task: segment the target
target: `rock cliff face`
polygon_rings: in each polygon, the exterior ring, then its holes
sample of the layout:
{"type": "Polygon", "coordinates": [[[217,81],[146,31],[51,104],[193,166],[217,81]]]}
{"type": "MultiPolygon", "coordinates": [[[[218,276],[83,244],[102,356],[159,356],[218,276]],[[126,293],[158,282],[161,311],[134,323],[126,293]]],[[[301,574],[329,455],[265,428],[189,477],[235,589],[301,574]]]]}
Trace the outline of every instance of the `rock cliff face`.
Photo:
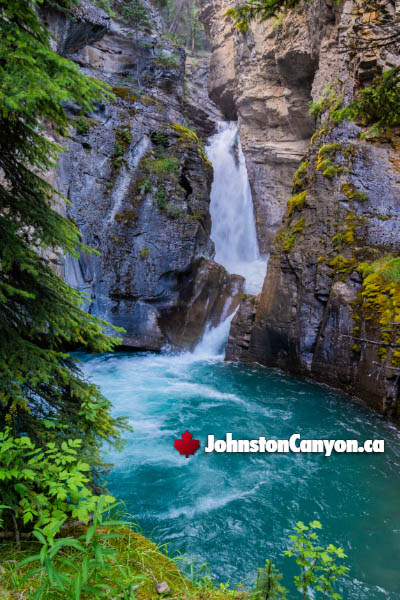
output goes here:
{"type": "Polygon", "coordinates": [[[398,285],[368,277],[375,262],[389,255],[398,256],[400,248],[400,184],[398,131],[374,140],[360,139],[363,129],[353,123],[333,121],[331,111],[342,103],[346,104],[382,70],[399,63],[398,48],[350,51],[349,45],[362,34],[374,35],[385,27],[386,34],[396,26],[395,8],[389,3],[381,15],[359,11],[351,1],[337,5],[315,0],[290,11],[277,21],[252,26],[247,34],[236,33],[222,15],[229,6],[225,0],[210,0],[202,12],[213,44],[210,79],[210,95],[231,118],[237,117],[253,191],[261,248],[272,252],[261,296],[243,301],[233,321],[227,351],[227,359],[260,362],[312,377],[361,397],[372,407],[394,418],[399,418],[399,368],[398,285]],[[308,110],[308,101],[322,98],[322,114],[315,125],[308,110]]]}
{"type": "MultiPolygon", "coordinates": [[[[85,0],[75,12],[74,19],[67,19],[64,14],[46,12],[43,18],[55,36],[58,52],[77,63],[86,73],[109,83],[116,98],[108,104],[99,106],[94,114],[82,115],[76,106],[67,107],[77,123],[65,152],[61,157],[56,177],[57,188],[70,200],[68,215],[79,227],[84,242],[99,254],[82,254],[79,261],[67,258],[64,268],[64,277],[70,285],[86,292],[91,301],[87,310],[126,330],[123,345],[143,349],[160,349],[164,344],[191,347],[197,342],[207,321],[217,323],[228,299],[228,314],[235,309],[241,296],[242,278],[228,275],[224,268],[212,261],[214,250],[210,237],[209,201],[212,170],[197,136],[185,126],[185,114],[190,113],[191,101],[184,92],[185,55],[183,51],[161,37],[162,25],[156,10],[151,3],[146,4],[151,25],[139,31],[120,19],[114,19],[85,0]]],[[[211,117],[206,125],[204,135],[212,132],[213,122],[211,117]]]]}

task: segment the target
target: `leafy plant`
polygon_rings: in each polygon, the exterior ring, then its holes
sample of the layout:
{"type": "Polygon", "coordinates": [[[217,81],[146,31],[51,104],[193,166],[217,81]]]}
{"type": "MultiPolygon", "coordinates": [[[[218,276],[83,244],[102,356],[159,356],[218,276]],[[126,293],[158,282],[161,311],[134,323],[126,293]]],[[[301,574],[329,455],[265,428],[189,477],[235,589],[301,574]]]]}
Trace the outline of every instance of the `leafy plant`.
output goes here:
{"type": "Polygon", "coordinates": [[[155,64],[164,68],[168,70],[172,70],[177,69],[180,65],[180,61],[178,57],[174,55],[173,55],[162,54],[158,55],[155,61],[155,64]]]}
{"type": "Polygon", "coordinates": [[[179,159],[176,157],[167,157],[154,160],[148,158],[143,161],[143,166],[146,171],[154,172],[157,177],[161,178],[165,178],[172,174],[177,174],[179,169],[179,159]]]}
{"type": "Polygon", "coordinates": [[[286,9],[292,8],[298,5],[301,0],[250,0],[234,8],[230,8],[224,13],[226,17],[233,19],[234,25],[240,32],[244,32],[248,31],[250,23],[256,20],[260,22],[273,17],[279,18],[279,14],[286,9]]]}
{"type": "Polygon", "coordinates": [[[78,135],[86,135],[89,133],[90,129],[90,122],[88,118],[82,115],[77,118],[76,123],[76,131],[78,135]]]}
{"type": "Polygon", "coordinates": [[[377,79],[373,87],[367,88],[360,91],[358,98],[347,106],[332,113],[332,117],[338,121],[345,119],[358,121],[365,126],[369,126],[369,129],[360,136],[365,137],[369,135],[373,136],[379,133],[388,133],[392,128],[400,123],[400,67],[394,67],[384,72],[382,76],[377,79]]]}
{"type": "Polygon", "coordinates": [[[289,537],[292,543],[291,547],[283,554],[288,557],[294,557],[300,569],[300,575],[294,577],[296,587],[302,595],[303,600],[315,600],[319,598],[329,598],[333,600],[341,600],[341,595],[333,590],[337,581],[347,573],[349,569],[338,561],[347,557],[343,549],[330,544],[326,547],[318,544],[319,537],[315,530],[323,529],[319,521],[311,521],[308,526],[301,521],[296,524],[295,533],[289,537]]]}
{"type": "Polygon", "coordinates": [[[65,441],[59,446],[53,442],[36,446],[28,436],[14,437],[8,427],[0,435],[0,493],[9,508],[4,513],[6,526],[12,524],[17,542],[19,542],[21,529],[40,528],[45,535],[52,538],[57,529],[57,524],[71,518],[88,523],[89,515],[94,511],[101,500],[103,507],[108,505],[115,500],[110,496],[95,496],[90,486],[90,465],[81,460],[82,441],[78,439],[65,441]]]}

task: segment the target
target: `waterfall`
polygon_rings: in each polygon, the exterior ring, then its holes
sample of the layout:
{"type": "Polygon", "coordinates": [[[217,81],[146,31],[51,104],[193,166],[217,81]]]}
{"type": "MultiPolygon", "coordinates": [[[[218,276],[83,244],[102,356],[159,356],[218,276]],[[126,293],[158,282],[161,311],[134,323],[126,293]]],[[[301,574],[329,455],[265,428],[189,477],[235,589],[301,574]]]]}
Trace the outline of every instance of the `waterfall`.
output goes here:
{"type": "Polygon", "coordinates": [[[241,146],[236,122],[221,122],[215,135],[211,137],[206,149],[208,157],[214,167],[214,178],[211,191],[211,199],[210,210],[212,223],[211,237],[215,245],[215,261],[223,265],[228,272],[242,275],[245,279],[245,292],[258,295],[262,286],[266,271],[267,259],[260,257],[256,232],[253,202],[243,153],[241,146]]]}
{"type": "MultiPolygon", "coordinates": [[[[245,279],[244,291],[253,295],[260,292],[266,272],[267,259],[260,256],[256,232],[253,202],[243,153],[241,146],[236,122],[221,122],[215,135],[211,137],[206,150],[214,169],[214,179],[212,184],[210,210],[212,223],[211,236],[215,246],[215,261],[223,265],[228,272],[242,275],[245,279]]],[[[213,357],[223,359],[225,346],[228,338],[230,325],[234,315],[232,314],[214,328],[207,327],[201,340],[193,352],[193,356],[195,360],[213,357]]]]}

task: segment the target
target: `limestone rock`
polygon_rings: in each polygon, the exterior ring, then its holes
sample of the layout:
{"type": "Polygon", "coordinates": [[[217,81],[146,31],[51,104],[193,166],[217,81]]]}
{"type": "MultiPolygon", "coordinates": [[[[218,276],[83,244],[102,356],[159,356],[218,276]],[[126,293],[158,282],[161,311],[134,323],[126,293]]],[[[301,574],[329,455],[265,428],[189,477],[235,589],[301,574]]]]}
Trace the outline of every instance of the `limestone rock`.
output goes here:
{"type": "MultiPolygon", "coordinates": [[[[78,64],[88,74],[110,84],[116,99],[108,104],[99,104],[96,111],[89,115],[81,115],[79,107],[66,106],[77,126],[68,143],[68,152],[61,154],[55,180],[56,188],[71,201],[66,215],[78,225],[84,244],[96,250],[99,254],[82,254],[78,261],[67,256],[63,270],[64,277],[69,284],[87,294],[89,300],[86,307],[91,313],[125,329],[122,345],[136,349],[160,350],[165,344],[194,345],[202,335],[201,326],[223,312],[223,303],[234,287],[241,288],[238,279],[230,276],[217,264],[205,273],[206,265],[213,265],[214,246],[211,240],[209,207],[212,170],[198,141],[183,125],[193,100],[184,93],[185,51],[162,38],[160,17],[151,2],[145,1],[152,27],[135,33],[129,25],[116,17],[111,17],[85,0],[70,20],[65,13],[46,12],[43,18],[53,34],[58,51],[78,64]],[[196,297],[200,287],[203,306],[196,297]]],[[[204,138],[213,126],[212,115],[202,132],[204,138]]],[[[204,67],[197,78],[204,77],[204,67]]]]}
{"type": "Polygon", "coordinates": [[[164,581],[161,582],[156,584],[155,587],[156,590],[159,595],[163,594],[171,592],[170,591],[168,584],[164,581]]]}

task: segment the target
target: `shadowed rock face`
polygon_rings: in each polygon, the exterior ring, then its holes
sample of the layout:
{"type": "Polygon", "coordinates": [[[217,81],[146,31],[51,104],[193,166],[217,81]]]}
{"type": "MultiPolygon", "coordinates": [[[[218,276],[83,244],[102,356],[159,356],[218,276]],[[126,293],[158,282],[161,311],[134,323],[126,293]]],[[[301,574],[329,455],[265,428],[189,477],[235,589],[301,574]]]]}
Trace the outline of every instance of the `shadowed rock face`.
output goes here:
{"type": "Polygon", "coordinates": [[[83,242],[96,250],[99,254],[83,254],[78,261],[67,256],[63,275],[70,285],[87,293],[91,301],[87,307],[90,312],[124,329],[123,344],[132,348],[157,350],[167,343],[182,347],[193,346],[201,337],[204,324],[209,320],[217,322],[224,313],[225,301],[234,294],[234,300],[230,302],[228,315],[235,309],[240,299],[241,279],[227,274],[223,268],[212,261],[214,250],[210,237],[209,196],[212,177],[212,169],[195,137],[183,127],[184,120],[182,99],[185,64],[185,53],[169,42],[160,40],[161,23],[154,7],[149,3],[148,8],[153,27],[151,31],[136,33],[124,23],[109,18],[104,12],[85,2],[77,11],[75,20],[67,21],[64,15],[46,13],[45,20],[56,36],[59,51],[79,64],[86,73],[111,84],[116,100],[99,107],[93,114],[81,116],[78,107],[66,107],[78,125],[68,143],[68,151],[61,155],[55,185],[71,202],[67,213],[80,229],[83,242]]]}
{"type": "Polygon", "coordinates": [[[202,12],[213,46],[209,84],[212,96],[226,113],[238,115],[242,143],[253,191],[261,247],[272,252],[261,295],[254,299],[248,298],[242,302],[232,322],[226,359],[259,362],[311,377],[363,398],[369,406],[395,419],[399,418],[399,369],[395,359],[396,342],[396,324],[388,334],[392,345],[384,346],[378,313],[366,319],[359,310],[364,288],[358,266],[362,261],[372,262],[387,254],[400,255],[400,218],[399,133],[396,129],[389,138],[374,142],[360,139],[360,127],[350,123],[333,124],[326,112],[316,127],[308,112],[309,99],[318,100],[329,83],[348,102],[381,70],[399,63],[398,49],[370,52],[358,51],[351,57],[340,43],[361,30],[372,16],[354,14],[352,1],[340,6],[314,0],[291,11],[279,22],[252,25],[248,34],[237,34],[221,15],[229,6],[228,0],[209,0],[202,12]],[[317,167],[322,152],[335,144],[330,160],[334,169],[330,177],[317,167]],[[303,204],[289,211],[286,203],[293,193],[306,192],[303,204]],[[306,161],[301,182],[292,191],[292,175],[302,159],[306,161]],[[315,127],[320,132],[309,142],[315,127]],[[386,357],[381,354],[383,346],[388,350],[386,357]]]}

